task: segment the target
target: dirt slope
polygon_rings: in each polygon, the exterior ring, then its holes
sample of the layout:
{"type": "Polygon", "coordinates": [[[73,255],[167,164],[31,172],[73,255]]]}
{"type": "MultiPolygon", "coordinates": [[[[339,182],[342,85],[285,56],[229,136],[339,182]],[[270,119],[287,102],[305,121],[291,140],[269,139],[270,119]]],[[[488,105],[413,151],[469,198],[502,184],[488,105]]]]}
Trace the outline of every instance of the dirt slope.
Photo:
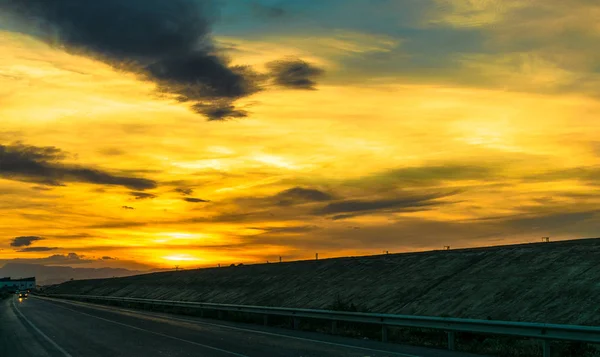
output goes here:
{"type": "Polygon", "coordinates": [[[600,239],[581,240],[472,249],[372,256],[193,270],[152,274],[121,278],[74,281],[65,283],[48,290],[53,293],[105,295],[273,306],[313,308],[327,308],[338,298],[365,307],[372,312],[376,312],[521,321],[584,324],[600,324],[600,239]]]}

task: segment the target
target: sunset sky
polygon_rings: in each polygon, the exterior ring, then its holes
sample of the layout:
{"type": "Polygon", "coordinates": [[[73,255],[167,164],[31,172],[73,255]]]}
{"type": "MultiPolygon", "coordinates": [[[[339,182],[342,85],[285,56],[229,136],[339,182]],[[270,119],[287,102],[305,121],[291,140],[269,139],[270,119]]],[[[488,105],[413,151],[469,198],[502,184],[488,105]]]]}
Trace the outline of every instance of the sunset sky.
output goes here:
{"type": "Polygon", "coordinates": [[[74,0],[0,0],[0,263],[14,261],[86,267],[120,267],[139,269],[210,266],[312,258],[370,254],[515,243],[600,236],[600,3],[588,0],[139,0],[78,1],[74,0]]]}

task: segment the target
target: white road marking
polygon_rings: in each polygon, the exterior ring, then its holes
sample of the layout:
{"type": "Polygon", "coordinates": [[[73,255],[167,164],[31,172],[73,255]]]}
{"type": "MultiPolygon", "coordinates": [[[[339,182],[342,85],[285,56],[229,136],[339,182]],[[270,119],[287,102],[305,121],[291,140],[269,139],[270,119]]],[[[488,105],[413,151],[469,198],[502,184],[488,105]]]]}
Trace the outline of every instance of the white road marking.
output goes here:
{"type": "MultiPolygon", "coordinates": [[[[183,319],[169,316],[148,314],[131,310],[124,310],[134,315],[138,315],[163,318],[169,320],[169,319],[173,320],[211,326],[231,329],[241,331],[267,335],[272,336],[281,337],[303,341],[323,344],[354,349],[357,349],[371,352],[384,353],[390,355],[405,357],[423,357],[416,355],[382,350],[365,347],[356,346],[339,343],[331,342],[300,337],[280,334],[269,332],[244,328],[218,324],[195,320],[183,319]]],[[[93,305],[89,308],[96,308],[95,304],[76,303],[69,301],[65,301],[62,300],[59,302],[63,303],[77,305],[93,305]]],[[[120,310],[118,309],[111,309],[101,305],[106,310],[111,311],[120,310]]]]}
{"type": "Polygon", "coordinates": [[[15,304],[14,298],[12,302],[13,307],[23,320],[27,322],[33,329],[49,343],[66,357],[74,357],[66,351],[55,342],[49,337],[45,334],[37,327],[19,310],[15,304]]]}
{"type": "Polygon", "coordinates": [[[188,340],[183,339],[176,337],[153,331],[122,323],[100,317],[94,315],[71,309],[56,304],[52,304],[52,305],[80,314],[95,318],[104,321],[123,326],[133,329],[149,333],[156,335],[191,344],[209,349],[232,355],[240,357],[249,357],[249,356],[218,348],[188,340]]]}

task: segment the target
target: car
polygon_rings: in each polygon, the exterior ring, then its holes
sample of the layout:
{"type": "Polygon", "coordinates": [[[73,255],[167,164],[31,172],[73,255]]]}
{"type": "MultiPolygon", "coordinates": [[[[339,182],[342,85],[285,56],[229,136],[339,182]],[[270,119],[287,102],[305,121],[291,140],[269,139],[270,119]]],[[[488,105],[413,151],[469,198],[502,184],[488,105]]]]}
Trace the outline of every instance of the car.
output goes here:
{"type": "Polygon", "coordinates": [[[21,291],[20,293],[19,291],[19,296],[18,296],[21,300],[21,298],[25,299],[29,297],[28,296],[29,294],[25,291],[21,291]]]}

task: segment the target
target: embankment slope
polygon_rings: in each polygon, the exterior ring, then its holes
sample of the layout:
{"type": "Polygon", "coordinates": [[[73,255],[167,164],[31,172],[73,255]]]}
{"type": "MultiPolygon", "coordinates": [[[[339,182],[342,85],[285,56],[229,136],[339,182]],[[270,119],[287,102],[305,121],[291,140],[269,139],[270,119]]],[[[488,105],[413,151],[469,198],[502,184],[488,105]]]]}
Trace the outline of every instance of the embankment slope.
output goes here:
{"type": "Polygon", "coordinates": [[[519,321],[580,324],[600,324],[600,238],[568,241],[455,250],[330,259],[179,271],[158,273],[120,278],[72,281],[47,289],[51,293],[82,294],[138,297],[156,299],[176,299],[205,302],[311,308],[328,308],[338,297],[375,312],[519,321]]]}

